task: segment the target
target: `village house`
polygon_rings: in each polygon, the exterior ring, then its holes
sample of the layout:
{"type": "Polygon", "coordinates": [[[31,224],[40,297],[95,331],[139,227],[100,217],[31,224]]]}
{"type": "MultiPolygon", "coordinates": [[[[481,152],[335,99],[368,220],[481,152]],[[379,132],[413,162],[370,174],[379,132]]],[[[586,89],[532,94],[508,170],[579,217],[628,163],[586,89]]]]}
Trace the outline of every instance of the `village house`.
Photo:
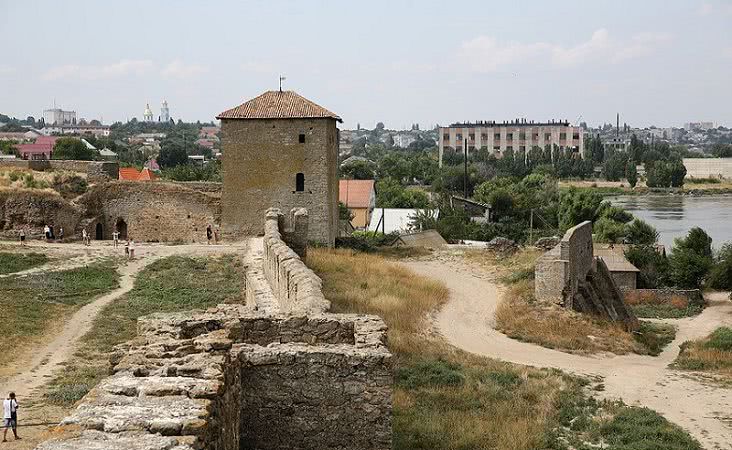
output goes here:
{"type": "Polygon", "coordinates": [[[355,229],[367,229],[369,226],[376,201],[375,180],[339,180],[339,201],[345,205],[353,215],[351,223],[355,229]]]}
{"type": "Polygon", "coordinates": [[[40,136],[32,143],[16,145],[16,148],[21,158],[25,160],[44,160],[51,159],[55,143],[57,138],[53,136],[40,136]]]}

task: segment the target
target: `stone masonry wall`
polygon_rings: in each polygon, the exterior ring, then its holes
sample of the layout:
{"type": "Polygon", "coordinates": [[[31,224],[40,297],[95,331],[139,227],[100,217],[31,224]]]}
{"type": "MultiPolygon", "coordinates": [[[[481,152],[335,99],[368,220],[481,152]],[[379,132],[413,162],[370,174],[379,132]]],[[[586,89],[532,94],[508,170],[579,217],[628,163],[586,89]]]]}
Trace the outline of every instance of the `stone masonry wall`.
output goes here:
{"type": "Polygon", "coordinates": [[[119,166],[118,162],[104,161],[88,161],[66,160],[0,160],[0,169],[13,169],[43,171],[52,170],[64,170],[86,174],[89,182],[94,183],[114,180],[118,180],[119,166]]]}
{"type": "Polygon", "coordinates": [[[57,193],[44,190],[30,189],[0,189],[0,237],[15,240],[19,239],[19,231],[25,228],[28,239],[43,238],[43,229],[46,224],[52,224],[57,232],[62,227],[66,230],[73,230],[79,222],[83,214],[83,209],[78,207],[66,200],[57,193]]]}
{"type": "Polygon", "coordinates": [[[565,294],[565,306],[572,308],[572,300],[578,291],[579,283],[585,279],[587,275],[593,268],[594,260],[592,238],[592,222],[586,221],[567,230],[560,243],[560,259],[568,262],[567,268],[568,272],[568,282],[567,286],[568,290],[565,294]]]}
{"type": "Polygon", "coordinates": [[[338,181],[337,177],[338,135],[335,119],[312,119],[242,120],[222,120],[223,173],[222,224],[225,233],[254,236],[262,234],[261,221],[268,208],[273,207],[286,211],[296,208],[307,208],[309,215],[309,239],[333,247],[338,228],[338,181]],[[304,174],[304,191],[296,192],[296,176],[299,172],[304,174]],[[299,143],[299,134],[305,134],[305,143],[299,143]]]}
{"type": "MultiPolygon", "coordinates": [[[[138,319],[138,338],[118,348],[113,359],[114,375],[104,380],[87,395],[73,413],[63,421],[53,440],[41,444],[36,450],[198,450],[202,449],[231,450],[252,449],[303,450],[329,449],[386,450],[391,448],[391,357],[385,345],[386,327],[381,319],[373,316],[324,313],[320,295],[298,297],[301,302],[315,302],[297,309],[310,313],[272,312],[259,281],[266,280],[261,266],[252,264],[247,267],[247,290],[247,305],[223,305],[204,311],[168,314],[156,314],[138,319]]],[[[274,255],[285,255],[273,231],[269,229],[274,255]]],[[[272,214],[267,223],[277,220],[277,214],[272,214]]],[[[292,281],[302,282],[293,273],[292,281]]]]}
{"type": "MultiPolygon", "coordinates": [[[[132,182],[118,181],[95,186],[78,201],[85,207],[86,219],[82,224],[94,238],[97,224],[101,224],[104,239],[111,239],[115,227],[123,221],[127,228],[127,236],[139,241],[168,242],[205,242],[207,224],[214,226],[220,222],[220,200],[217,196],[197,191],[176,183],[156,182],[132,182]]],[[[81,233],[81,229],[77,229],[77,234],[81,233]]]]}
{"type": "Polygon", "coordinates": [[[298,255],[284,240],[280,225],[283,221],[283,214],[277,209],[271,209],[267,211],[265,222],[264,251],[263,267],[265,276],[278,302],[281,310],[288,313],[298,314],[319,313],[330,309],[330,303],[324,296],[322,292],[322,281],[312,270],[308,268],[298,255]]]}

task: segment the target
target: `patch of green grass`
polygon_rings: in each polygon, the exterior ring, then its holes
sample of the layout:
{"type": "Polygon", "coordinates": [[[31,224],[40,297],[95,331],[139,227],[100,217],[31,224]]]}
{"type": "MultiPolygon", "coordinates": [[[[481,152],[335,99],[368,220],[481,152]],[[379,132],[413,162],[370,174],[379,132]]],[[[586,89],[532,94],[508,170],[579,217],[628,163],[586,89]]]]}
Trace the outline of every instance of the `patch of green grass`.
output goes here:
{"type": "Polygon", "coordinates": [[[404,388],[411,389],[428,386],[455,386],[463,384],[465,379],[461,366],[457,364],[438,359],[439,360],[420,361],[412,365],[398,369],[397,374],[397,383],[404,388]]]}
{"type": "Polygon", "coordinates": [[[679,318],[696,316],[702,312],[704,308],[703,305],[693,304],[690,303],[686,308],[679,308],[671,304],[642,304],[632,305],[631,307],[636,316],[640,318],[679,318]]]}
{"type": "Polygon", "coordinates": [[[720,327],[710,334],[710,335],[706,341],[703,345],[704,348],[713,349],[724,351],[732,351],[732,328],[728,327],[720,327]]]}
{"type": "MultiPolygon", "coordinates": [[[[24,343],[31,340],[40,338],[54,322],[60,321],[98,296],[118,287],[119,276],[113,261],[106,261],[83,267],[58,272],[34,274],[22,277],[14,276],[3,279],[0,285],[0,321],[3,325],[3,335],[9,342],[24,343]]],[[[13,345],[10,350],[21,349],[27,345],[13,345]]]]}
{"type": "Polygon", "coordinates": [[[667,345],[675,339],[676,333],[676,327],[668,324],[658,324],[645,321],[641,321],[639,330],[633,334],[634,338],[645,347],[650,355],[655,356],[659,355],[667,345]]]}
{"type": "Polygon", "coordinates": [[[8,274],[27,270],[44,264],[48,261],[48,257],[46,255],[39,253],[20,253],[0,252],[0,274],[8,274]]]}
{"type": "Polygon", "coordinates": [[[671,423],[654,411],[647,408],[629,407],[622,407],[614,415],[612,419],[601,426],[599,433],[609,446],[604,448],[611,450],[701,450],[700,444],[679,427],[671,423]]]}
{"type": "Polygon", "coordinates": [[[134,338],[136,331],[136,322],[139,317],[158,312],[173,312],[206,308],[222,303],[234,303],[243,302],[244,277],[241,262],[233,256],[228,255],[218,258],[198,258],[173,256],[161,259],[149,265],[139,273],[133,289],[123,297],[107,306],[93,322],[92,330],[82,338],[82,344],[72,364],[65,368],[50,385],[46,398],[49,403],[64,406],[70,406],[81,398],[109,372],[108,355],[116,345],[134,338]]]}

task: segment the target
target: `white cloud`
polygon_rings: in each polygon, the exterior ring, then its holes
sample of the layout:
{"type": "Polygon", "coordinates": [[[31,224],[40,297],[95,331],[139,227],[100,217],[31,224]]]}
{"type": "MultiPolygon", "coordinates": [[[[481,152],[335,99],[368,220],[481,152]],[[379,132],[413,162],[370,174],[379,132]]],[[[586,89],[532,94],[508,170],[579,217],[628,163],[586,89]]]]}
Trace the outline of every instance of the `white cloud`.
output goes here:
{"type": "Polygon", "coordinates": [[[162,69],[161,75],[166,78],[189,78],[208,72],[208,68],[204,66],[196,64],[187,64],[179,60],[174,60],[162,69]]]}
{"type": "Polygon", "coordinates": [[[61,79],[74,78],[86,80],[95,80],[112,78],[129,75],[140,75],[145,73],[151,69],[153,65],[152,61],[148,60],[121,60],[118,62],[103,66],[93,65],[78,65],[70,64],[54,67],[50,69],[40,77],[46,81],[52,81],[61,79]]]}
{"type": "Polygon", "coordinates": [[[658,47],[672,38],[668,34],[646,32],[637,34],[625,41],[614,39],[606,29],[597,29],[588,40],[571,46],[566,46],[545,42],[523,43],[516,42],[500,43],[495,38],[487,36],[479,36],[462,44],[458,52],[458,64],[477,72],[493,72],[503,69],[510,69],[524,64],[539,65],[547,65],[561,69],[576,67],[588,61],[605,61],[611,63],[616,63],[650,54],[658,47]]]}

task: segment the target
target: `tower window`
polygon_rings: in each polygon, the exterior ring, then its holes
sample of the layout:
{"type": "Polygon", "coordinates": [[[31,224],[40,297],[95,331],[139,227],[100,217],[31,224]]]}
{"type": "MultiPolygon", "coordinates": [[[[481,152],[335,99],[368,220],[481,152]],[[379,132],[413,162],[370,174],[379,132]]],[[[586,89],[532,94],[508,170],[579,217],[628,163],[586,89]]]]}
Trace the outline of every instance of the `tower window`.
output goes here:
{"type": "Polygon", "coordinates": [[[305,134],[299,134],[299,143],[305,143],[305,134]]]}
{"type": "Polygon", "coordinates": [[[302,192],[305,190],[304,185],[305,181],[304,174],[302,173],[297,173],[296,176],[296,191],[298,192],[302,192]]]}

